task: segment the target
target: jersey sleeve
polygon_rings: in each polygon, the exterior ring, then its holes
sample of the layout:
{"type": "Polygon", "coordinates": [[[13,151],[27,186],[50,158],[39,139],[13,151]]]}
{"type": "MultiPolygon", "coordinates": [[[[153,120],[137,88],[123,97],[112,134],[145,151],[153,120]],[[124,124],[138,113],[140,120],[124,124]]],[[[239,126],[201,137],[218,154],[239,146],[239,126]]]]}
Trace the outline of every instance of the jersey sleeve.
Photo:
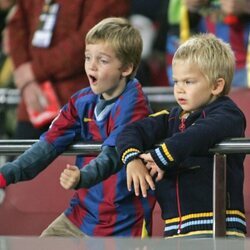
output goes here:
{"type": "Polygon", "coordinates": [[[119,171],[122,167],[123,166],[119,160],[115,147],[103,146],[102,151],[99,155],[83,168],[80,171],[80,181],[76,188],[76,189],[83,188],[89,188],[93,186],[106,179],[113,174],[114,174],[119,171]]]}
{"type": "Polygon", "coordinates": [[[75,105],[77,99],[77,95],[74,95],[65,106],[61,109],[59,114],[52,122],[48,131],[43,134],[40,138],[40,140],[45,141],[53,145],[56,149],[58,153],[60,153],[64,152],[69,145],[79,140],[81,135],[81,125],[80,120],[77,109],[75,105]]]}

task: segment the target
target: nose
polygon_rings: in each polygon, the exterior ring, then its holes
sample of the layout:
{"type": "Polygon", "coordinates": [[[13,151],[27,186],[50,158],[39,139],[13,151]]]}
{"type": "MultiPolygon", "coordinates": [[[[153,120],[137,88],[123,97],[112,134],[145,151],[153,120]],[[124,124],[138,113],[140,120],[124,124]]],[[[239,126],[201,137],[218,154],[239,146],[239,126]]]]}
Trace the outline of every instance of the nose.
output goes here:
{"type": "Polygon", "coordinates": [[[174,87],[176,92],[179,93],[184,93],[185,91],[185,86],[184,88],[185,84],[181,82],[179,82],[175,84],[174,87]]]}

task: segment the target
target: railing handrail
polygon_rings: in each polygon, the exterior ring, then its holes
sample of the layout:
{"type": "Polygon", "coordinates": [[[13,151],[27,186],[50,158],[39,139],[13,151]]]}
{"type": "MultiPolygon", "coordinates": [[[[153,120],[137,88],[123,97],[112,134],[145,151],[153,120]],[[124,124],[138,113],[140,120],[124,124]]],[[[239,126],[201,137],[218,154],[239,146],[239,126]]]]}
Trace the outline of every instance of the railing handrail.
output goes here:
{"type": "MultiPolygon", "coordinates": [[[[18,155],[22,153],[31,147],[34,143],[38,141],[39,140],[0,140],[0,155],[18,155]]],[[[91,156],[95,156],[101,152],[101,148],[102,144],[99,142],[91,142],[87,143],[83,142],[85,143],[77,143],[70,145],[67,149],[63,154],[64,155],[80,155],[91,156]]]]}
{"type": "MultiPolygon", "coordinates": [[[[173,87],[168,86],[166,87],[143,87],[143,92],[147,95],[150,102],[165,103],[176,103],[176,101],[173,95],[173,87]]],[[[20,92],[18,89],[4,88],[0,88],[0,105],[4,105],[15,106],[19,103],[20,99],[20,92]]]]}
{"type": "Polygon", "coordinates": [[[250,154],[250,138],[231,138],[226,140],[225,140],[215,145],[215,147],[211,148],[209,152],[222,154],[237,153],[243,153],[250,154]]]}
{"type": "MultiPolygon", "coordinates": [[[[232,138],[223,141],[215,145],[215,147],[211,148],[210,151],[212,153],[226,154],[233,153],[243,153],[250,154],[250,138],[232,138]]],[[[17,140],[13,139],[9,140],[2,139],[4,140],[0,140],[0,155],[8,155],[19,154],[23,152],[29,148],[34,143],[39,140],[17,140]]],[[[101,142],[84,142],[82,143],[76,143],[70,146],[63,154],[72,155],[80,154],[87,155],[92,154],[90,155],[95,155],[100,153],[101,147],[101,142]]]]}

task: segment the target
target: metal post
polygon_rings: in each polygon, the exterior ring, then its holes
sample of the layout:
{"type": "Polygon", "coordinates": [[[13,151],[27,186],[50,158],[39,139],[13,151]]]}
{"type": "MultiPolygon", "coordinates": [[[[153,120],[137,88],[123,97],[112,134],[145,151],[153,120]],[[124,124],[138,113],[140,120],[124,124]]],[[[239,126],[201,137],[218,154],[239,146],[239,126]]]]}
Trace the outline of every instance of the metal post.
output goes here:
{"type": "Polygon", "coordinates": [[[218,237],[225,237],[226,233],[226,155],[222,154],[216,154],[218,153],[214,154],[213,177],[213,238],[218,237]]]}

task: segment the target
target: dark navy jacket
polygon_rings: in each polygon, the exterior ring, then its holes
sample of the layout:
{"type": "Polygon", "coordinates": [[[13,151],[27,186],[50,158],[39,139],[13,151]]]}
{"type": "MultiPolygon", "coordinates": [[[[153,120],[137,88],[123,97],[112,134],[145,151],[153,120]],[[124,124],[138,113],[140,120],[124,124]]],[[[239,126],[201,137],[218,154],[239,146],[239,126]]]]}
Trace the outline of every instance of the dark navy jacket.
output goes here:
{"type": "MultiPolygon", "coordinates": [[[[142,152],[149,151],[157,165],[165,171],[165,178],[156,184],[156,191],[157,199],[162,210],[162,216],[165,221],[165,236],[186,235],[190,235],[199,233],[212,234],[213,212],[212,206],[213,202],[212,198],[213,180],[213,155],[208,151],[217,143],[228,138],[237,137],[244,137],[246,123],[244,115],[229,97],[219,97],[217,100],[198,111],[192,112],[184,122],[180,118],[183,111],[180,107],[173,108],[169,114],[167,111],[160,112],[140,121],[127,126],[117,138],[117,144],[118,152],[122,161],[126,164],[136,157],[142,152]],[[161,142],[160,146],[155,147],[158,143],[161,142]]],[[[245,155],[239,154],[232,154],[227,156],[227,212],[226,210],[227,232],[228,235],[244,235],[246,228],[244,211],[243,190],[243,182],[244,178],[243,163],[245,155]]]]}

